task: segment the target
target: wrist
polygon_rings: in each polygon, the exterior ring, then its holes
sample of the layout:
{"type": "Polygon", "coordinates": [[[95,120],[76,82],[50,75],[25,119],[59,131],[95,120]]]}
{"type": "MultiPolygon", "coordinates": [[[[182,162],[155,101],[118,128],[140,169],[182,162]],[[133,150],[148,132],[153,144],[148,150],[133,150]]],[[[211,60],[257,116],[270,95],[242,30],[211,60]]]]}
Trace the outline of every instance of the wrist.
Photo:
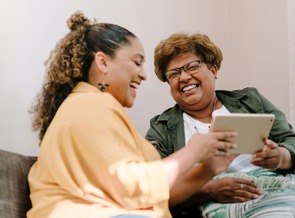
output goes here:
{"type": "Polygon", "coordinates": [[[280,169],[287,170],[291,169],[293,167],[293,163],[291,155],[288,149],[284,147],[280,147],[281,156],[279,164],[277,168],[275,169],[280,169]]]}
{"type": "Polygon", "coordinates": [[[282,162],[282,152],[281,148],[279,148],[280,152],[279,153],[279,160],[277,166],[273,169],[271,170],[275,171],[281,168],[282,162]]]}

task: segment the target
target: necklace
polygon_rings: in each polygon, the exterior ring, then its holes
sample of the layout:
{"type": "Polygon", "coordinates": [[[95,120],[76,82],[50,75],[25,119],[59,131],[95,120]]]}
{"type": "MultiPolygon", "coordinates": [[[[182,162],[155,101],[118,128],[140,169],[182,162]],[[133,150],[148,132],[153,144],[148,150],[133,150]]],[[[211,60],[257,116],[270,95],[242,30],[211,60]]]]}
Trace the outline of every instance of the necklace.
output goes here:
{"type": "MultiPolygon", "coordinates": [[[[195,122],[196,120],[191,117],[191,116],[187,114],[190,121],[193,126],[193,127],[197,133],[199,132],[195,122]]],[[[211,115],[212,117],[212,113],[216,110],[216,106],[218,101],[218,99],[219,98],[215,97],[214,102],[212,109],[211,115]]],[[[213,117],[212,119],[211,117],[210,125],[209,123],[208,129],[210,129],[210,126],[212,122],[213,117]]]]}

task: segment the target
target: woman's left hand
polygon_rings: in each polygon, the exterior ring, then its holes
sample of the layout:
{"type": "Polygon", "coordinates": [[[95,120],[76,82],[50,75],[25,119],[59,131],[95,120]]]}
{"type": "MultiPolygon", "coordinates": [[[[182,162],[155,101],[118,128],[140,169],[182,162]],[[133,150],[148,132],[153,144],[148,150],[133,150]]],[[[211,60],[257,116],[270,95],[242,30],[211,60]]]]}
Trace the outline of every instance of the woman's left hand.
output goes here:
{"type": "Polygon", "coordinates": [[[265,145],[263,149],[253,154],[252,158],[251,163],[257,166],[258,166],[269,169],[274,170],[281,168],[283,156],[283,152],[282,149],[286,149],[278,146],[278,144],[269,139],[265,139],[264,141],[265,145]]]}
{"type": "Polygon", "coordinates": [[[265,145],[263,149],[253,154],[252,158],[251,163],[257,166],[273,170],[281,169],[288,170],[292,168],[293,164],[291,156],[289,150],[284,147],[281,147],[276,143],[271,140],[265,138],[264,143],[265,145]]]}

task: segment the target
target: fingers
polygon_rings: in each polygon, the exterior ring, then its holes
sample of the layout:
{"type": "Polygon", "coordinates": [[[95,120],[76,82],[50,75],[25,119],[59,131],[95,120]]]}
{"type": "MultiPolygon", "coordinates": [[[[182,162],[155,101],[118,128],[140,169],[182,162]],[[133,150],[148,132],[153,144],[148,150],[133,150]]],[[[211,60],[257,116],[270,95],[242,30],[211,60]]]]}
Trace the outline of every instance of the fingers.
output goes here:
{"type": "Polygon", "coordinates": [[[258,198],[261,194],[260,190],[257,187],[252,181],[245,180],[241,180],[236,183],[235,182],[235,187],[237,191],[237,198],[243,201],[246,199],[254,199],[258,198]]]}
{"type": "Polygon", "coordinates": [[[259,188],[255,185],[253,181],[232,177],[227,177],[219,179],[218,179],[214,181],[210,181],[205,187],[206,188],[212,190],[210,191],[214,199],[223,203],[230,203],[243,202],[251,200],[258,198],[261,194],[259,188]]]}
{"type": "Polygon", "coordinates": [[[217,144],[217,148],[216,155],[221,156],[229,155],[228,151],[229,149],[233,149],[237,147],[237,145],[235,143],[226,141],[219,141],[217,144]]]}
{"type": "Polygon", "coordinates": [[[250,180],[240,179],[237,178],[236,180],[236,184],[239,186],[242,186],[239,184],[244,184],[244,187],[248,186],[246,187],[251,187],[255,189],[257,189],[257,187],[254,183],[254,182],[250,180]]]}
{"type": "Polygon", "coordinates": [[[264,143],[268,148],[273,149],[280,147],[278,145],[278,144],[273,141],[269,139],[265,139],[264,142],[264,143]]]}
{"type": "Polygon", "coordinates": [[[261,192],[257,188],[245,183],[238,183],[236,189],[239,191],[240,195],[241,196],[249,198],[254,198],[252,199],[258,198],[261,194],[261,192]]]}
{"type": "Polygon", "coordinates": [[[237,136],[237,132],[233,131],[217,131],[219,132],[214,132],[216,135],[218,140],[226,140],[230,138],[232,138],[237,136]]]}
{"type": "Polygon", "coordinates": [[[253,154],[253,158],[271,158],[276,156],[280,156],[281,150],[280,152],[280,148],[277,143],[273,142],[272,140],[266,139],[265,141],[265,145],[262,151],[258,152],[253,154]]]}
{"type": "Polygon", "coordinates": [[[215,155],[216,156],[228,156],[229,155],[228,151],[224,150],[216,150],[215,155]]]}
{"type": "Polygon", "coordinates": [[[233,203],[245,202],[247,201],[256,199],[260,197],[260,195],[254,194],[250,193],[252,192],[242,191],[244,192],[240,191],[236,191],[239,192],[234,195],[236,196],[233,196],[233,203]],[[239,193],[240,192],[242,193],[239,193]]]}
{"type": "Polygon", "coordinates": [[[274,142],[270,140],[265,140],[265,149],[264,149],[260,152],[253,154],[252,158],[251,163],[257,166],[258,166],[274,170],[279,169],[282,161],[282,152],[280,147],[274,142]]]}
{"type": "Polygon", "coordinates": [[[237,147],[238,146],[234,143],[227,140],[227,139],[235,137],[237,134],[238,133],[231,131],[227,131],[229,132],[216,132],[212,133],[215,134],[217,140],[216,147],[217,145],[217,149],[215,153],[216,156],[227,156],[229,155],[228,151],[229,149],[233,149],[237,147]]]}
{"type": "Polygon", "coordinates": [[[221,131],[217,132],[211,132],[211,134],[214,134],[216,138],[216,139],[219,143],[218,144],[218,149],[226,151],[226,150],[236,148],[237,146],[236,144],[230,141],[230,138],[236,137],[237,135],[237,133],[233,131],[221,131]]]}

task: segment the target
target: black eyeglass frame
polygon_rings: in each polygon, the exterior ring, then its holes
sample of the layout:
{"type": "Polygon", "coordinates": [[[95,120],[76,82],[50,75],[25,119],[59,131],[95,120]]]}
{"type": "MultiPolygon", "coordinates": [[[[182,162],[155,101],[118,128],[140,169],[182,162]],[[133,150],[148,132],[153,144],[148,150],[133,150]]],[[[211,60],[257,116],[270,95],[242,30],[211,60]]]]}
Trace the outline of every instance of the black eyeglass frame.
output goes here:
{"type": "MultiPolygon", "coordinates": [[[[195,60],[185,64],[186,65],[180,66],[182,67],[172,69],[165,72],[165,76],[167,81],[172,81],[168,79],[167,74],[168,73],[172,71],[178,71],[178,75],[180,76],[182,71],[180,70],[182,70],[186,73],[190,75],[194,73],[195,73],[195,71],[199,68],[201,63],[205,63],[205,61],[201,59],[197,59],[199,60],[195,60]],[[196,69],[187,69],[187,67],[191,64],[195,62],[198,62],[199,64],[199,66],[196,66],[196,69]]],[[[173,82],[173,79],[172,80],[173,82]]]]}

